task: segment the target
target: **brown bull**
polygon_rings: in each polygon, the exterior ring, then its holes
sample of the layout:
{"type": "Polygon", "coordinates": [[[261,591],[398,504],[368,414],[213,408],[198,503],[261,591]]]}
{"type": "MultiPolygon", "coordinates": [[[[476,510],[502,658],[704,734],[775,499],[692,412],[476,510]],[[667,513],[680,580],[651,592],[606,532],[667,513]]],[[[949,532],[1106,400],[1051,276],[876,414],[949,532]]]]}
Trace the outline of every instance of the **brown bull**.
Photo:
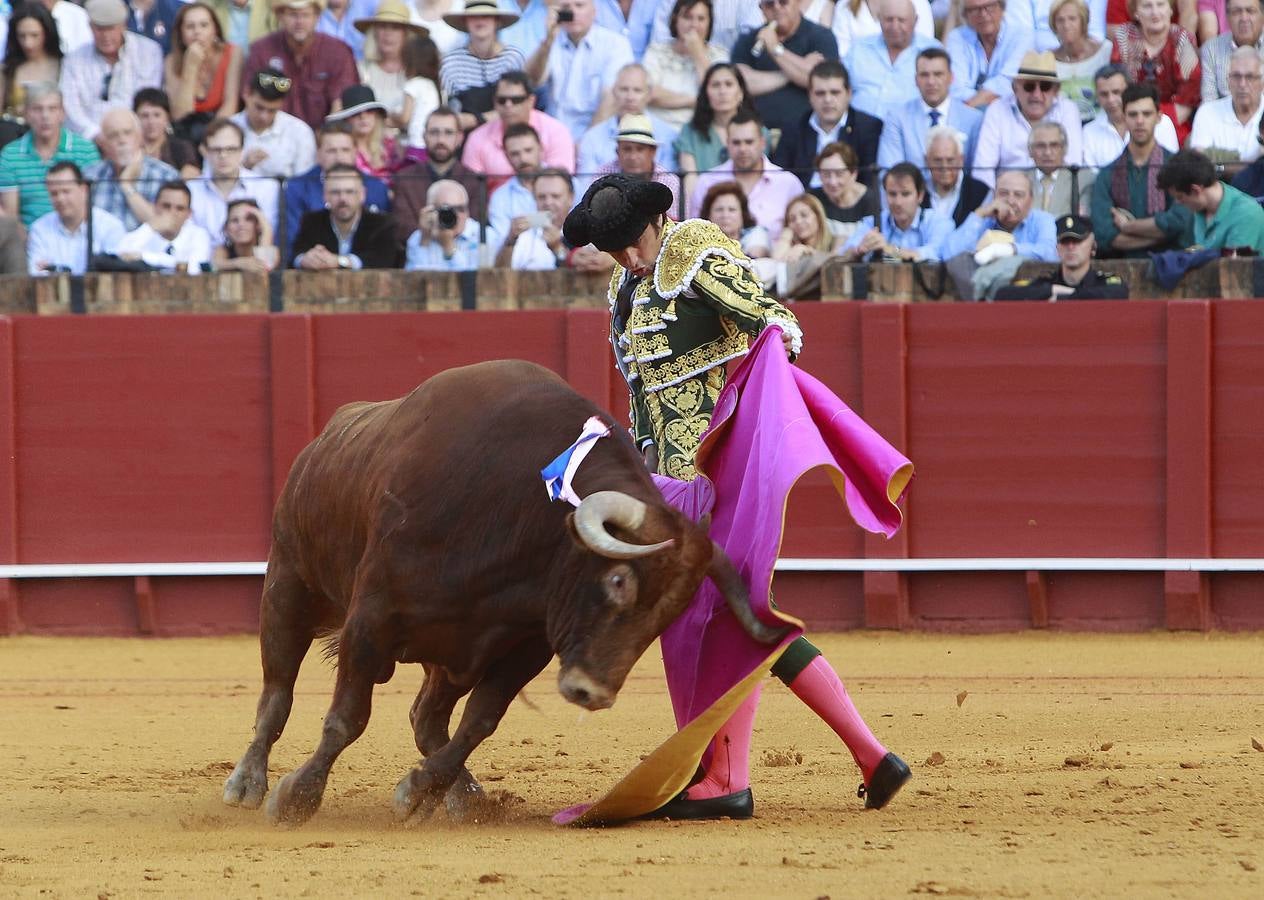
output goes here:
{"type": "Polygon", "coordinates": [[[663,502],[630,438],[618,428],[597,443],[574,478],[580,508],[549,500],[539,471],[569,445],[590,415],[611,418],[546,369],[520,361],[499,361],[445,371],[400,400],[345,405],[297,459],[276,506],[268,568],[261,604],[261,645],[264,679],[252,741],[224,787],[224,802],[255,808],[267,792],[267,757],[288,719],[299,665],[316,637],[335,634],[338,676],[316,754],[278,784],[267,805],[273,821],[304,822],[318,809],[333,761],[363,731],[369,718],[373,685],[389,680],[397,662],[425,663],[426,678],[411,714],[416,744],[425,759],[398,784],[393,803],[399,818],[430,814],[446,793],[451,804],[480,789],[464,766],[471,752],[494,731],[511,701],[556,653],[560,658],[559,690],[566,699],[590,710],[609,707],[641,652],[684,610],[704,576],[711,575],[749,631],[767,641],[778,636],[751,615],[742,581],[702,528],[663,502]],[[457,700],[471,695],[453,736],[448,724],[457,700]]]}

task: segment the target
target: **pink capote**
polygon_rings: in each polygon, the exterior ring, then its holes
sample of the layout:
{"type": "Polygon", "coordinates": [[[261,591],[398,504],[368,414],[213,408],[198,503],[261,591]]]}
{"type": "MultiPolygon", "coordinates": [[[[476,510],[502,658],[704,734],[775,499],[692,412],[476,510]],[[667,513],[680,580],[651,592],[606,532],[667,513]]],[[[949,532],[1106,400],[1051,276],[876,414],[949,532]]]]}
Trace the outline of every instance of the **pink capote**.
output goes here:
{"type": "MultiPolygon", "coordinates": [[[[781,544],[787,498],[798,479],[816,467],[826,467],[856,524],[872,532],[893,536],[903,520],[898,504],[912,476],[912,464],[815,378],[788,362],[778,327],[769,327],[761,334],[721,394],[697,455],[699,476],[689,483],[654,475],[666,500],[695,520],[712,513],[711,536],[724,549],[749,587],[751,606],[759,617],[771,625],[792,626],[781,647],[802,633],[802,623],[771,608],[771,578],[781,544]]],[[[664,667],[679,731],[597,804],[574,807],[553,817],[560,824],[608,823],[652,811],[685,786],[716,727],[727,715],[688,741],[679,741],[686,727],[724,697],[726,707],[734,707],[758,682],[750,677],[756,667],[768,668],[778,648],[756,642],[738,624],[717,588],[707,579],[688,608],[661,636],[664,667]],[[682,743],[693,747],[692,762],[681,762],[682,743]],[[731,690],[747,679],[742,691],[731,690]]]]}

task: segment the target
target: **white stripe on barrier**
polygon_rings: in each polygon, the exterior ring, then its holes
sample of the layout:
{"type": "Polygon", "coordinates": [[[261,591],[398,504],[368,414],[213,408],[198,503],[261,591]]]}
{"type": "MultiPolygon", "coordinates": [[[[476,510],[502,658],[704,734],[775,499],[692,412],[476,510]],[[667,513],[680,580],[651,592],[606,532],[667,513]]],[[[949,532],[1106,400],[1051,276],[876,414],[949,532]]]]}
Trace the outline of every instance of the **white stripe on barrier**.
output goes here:
{"type": "MultiPolygon", "coordinates": [[[[899,559],[785,558],[777,561],[776,570],[784,572],[943,572],[1050,571],[1088,572],[1110,571],[1139,572],[1191,571],[1204,572],[1264,572],[1264,559],[1128,558],[1089,558],[967,558],[899,559]]],[[[255,576],[265,574],[267,562],[239,562],[127,563],[0,565],[0,578],[21,579],[41,578],[255,576]]]]}

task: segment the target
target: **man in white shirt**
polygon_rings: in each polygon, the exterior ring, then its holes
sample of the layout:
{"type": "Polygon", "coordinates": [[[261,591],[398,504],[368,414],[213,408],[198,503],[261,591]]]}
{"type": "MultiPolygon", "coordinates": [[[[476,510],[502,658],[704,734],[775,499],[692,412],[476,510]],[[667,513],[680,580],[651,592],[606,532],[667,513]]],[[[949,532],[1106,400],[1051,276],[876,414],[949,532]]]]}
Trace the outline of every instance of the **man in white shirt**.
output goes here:
{"type": "Polygon", "coordinates": [[[41,0],[42,4],[48,9],[56,24],[61,48],[64,57],[80,47],[90,44],[93,38],[88,15],[82,6],[66,0],[41,0]]]}
{"type": "Polygon", "coordinates": [[[200,150],[205,162],[206,177],[189,181],[194,220],[211,235],[221,235],[227,215],[227,204],[232,200],[249,197],[255,200],[261,211],[275,229],[277,222],[279,188],[276,180],[257,176],[242,164],[244,144],[244,130],[230,119],[217,119],[208,124],[200,150]]]}
{"type": "MultiPolygon", "coordinates": [[[[1114,164],[1129,142],[1129,128],[1124,114],[1122,96],[1129,84],[1126,71],[1115,63],[1100,68],[1095,75],[1095,93],[1101,112],[1092,120],[1083,126],[1083,165],[1097,169],[1114,164]]],[[[1169,117],[1163,113],[1154,134],[1157,143],[1170,152],[1176,152],[1179,147],[1174,125],[1169,117]]]]}
{"type": "Polygon", "coordinates": [[[1227,76],[1229,96],[1208,102],[1204,101],[1195,115],[1187,147],[1208,153],[1215,162],[1232,162],[1249,163],[1259,157],[1261,149],[1257,139],[1262,109],[1262,68],[1260,56],[1254,47],[1238,47],[1230,57],[1227,76]]]}
{"type": "Polygon", "coordinates": [[[495,259],[495,267],[511,267],[517,270],[545,270],[559,268],[565,265],[570,250],[561,231],[562,225],[573,204],[573,184],[571,176],[562,169],[553,168],[539,171],[533,180],[532,191],[536,202],[537,212],[513,221],[508,235],[495,259]]]}
{"type": "MultiPolygon", "coordinates": [[[[34,277],[56,272],[69,272],[80,276],[88,269],[88,188],[82,172],[73,162],[65,161],[53,164],[44,180],[54,210],[34,220],[28,234],[27,245],[28,272],[34,277]]],[[[99,208],[93,208],[91,217],[92,251],[93,255],[114,253],[118,243],[127,231],[117,217],[99,208]]]]}
{"type": "Polygon", "coordinates": [[[142,261],[153,268],[165,271],[197,274],[202,271],[203,264],[209,266],[211,255],[211,240],[208,233],[191,220],[191,201],[189,188],[181,182],[173,181],[161,186],[154,206],[156,212],[150,222],[125,235],[119,242],[116,252],[123,259],[142,261]]]}
{"type": "Polygon", "coordinates": [[[488,245],[496,250],[514,227],[522,229],[522,218],[537,211],[536,203],[532,190],[532,180],[541,167],[542,150],[538,134],[530,125],[519,123],[506,128],[503,145],[504,151],[515,172],[515,177],[504,183],[491,194],[488,204],[488,245]]]}
{"type": "Polygon", "coordinates": [[[130,109],[136,92],[145,87],[162,87],[163,61],[161,47],[151,39],[126,30],[127,8],[122,0],[88,0],[85,6],[91,24],[92,42],[71,52],[63,60],[60,79],[68,128],[85,138],[94,139],[100,130],[100,122],[106,109],[117,105],[130,109]]]}
{"type": "Polygon", "coordinates": [[[285,98],[293,87],[293,80],[274,69],[264,69],[255,74],[248,86],[243,110],[230,117],[244,132],[244,152],[241,165],[260,176],[278,176],[289,178],[312,169],[316,160],[316,141],[311,128],[302,120],[282,110],[285,98]]]}

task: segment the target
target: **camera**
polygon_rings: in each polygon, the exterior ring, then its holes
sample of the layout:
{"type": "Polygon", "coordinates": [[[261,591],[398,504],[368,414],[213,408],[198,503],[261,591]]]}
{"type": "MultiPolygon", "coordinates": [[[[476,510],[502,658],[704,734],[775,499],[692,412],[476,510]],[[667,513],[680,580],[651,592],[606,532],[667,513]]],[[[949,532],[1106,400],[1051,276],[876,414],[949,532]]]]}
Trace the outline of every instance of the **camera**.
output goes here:
{"type": "Polygon", "coordinates": [[[560,23],[569,23],[574,21],[574,13],[572,9],[568,8],[563,8],[558,11],[557,20],[560,23]]]}
{"type": "Polygon", "coordinates": [[[452,230],[456,228],[458,218],[458,214],[454,207],[445,205],[436,208],[437,222],[440,229],[447,230],[452,230]]]}

